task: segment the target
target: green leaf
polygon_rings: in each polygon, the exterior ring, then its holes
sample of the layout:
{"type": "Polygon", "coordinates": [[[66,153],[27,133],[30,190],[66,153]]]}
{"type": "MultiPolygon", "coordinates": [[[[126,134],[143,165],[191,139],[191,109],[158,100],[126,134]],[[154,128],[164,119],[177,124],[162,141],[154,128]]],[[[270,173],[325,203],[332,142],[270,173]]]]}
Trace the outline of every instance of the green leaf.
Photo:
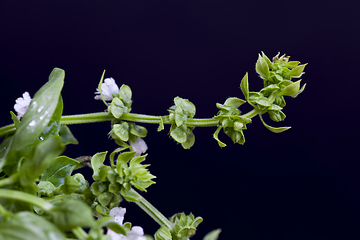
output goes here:
{"type": "Polygon", "coordinates": [[[64,145],[73,144],[78,144],[78,142],[76,138],[74,137],[69,128],[65,125],[61,125],[59,133],[59,135],[61,138],[62,142],[64,145]]]}
{"type": "Polygon", "coordinates": [[[263,119],[261,115],[259,115],[260,118],[264,126],[271,131],[276,133],[280,133],[285,131],[291,128],[292,127],[272,127],[266,124],[263,119]]]}
{"type": "Polygon", "coordinates": [[[51,136],[54,136],[59,135],[60,128],[61,126],[60,121],[63,111],[63,101],[61,95],[60,95],[57,106],[52,116],[48,125],[43,131],[43,132],[40,137],[40,139],[45,139],[51,136]]]}
{"type": "Polygon", "coordinates": [[[121,234],[125,236],[127,235],[127,233],[126,229],[122,226],[115,222],[108,222],[104,225],[109,228],[113,231],[119,234],[121,234]]]}
{"type": "Polygon", "coordinates": [[[94,173],[96,173],[100,168],[103,164],[103,161],[104,163],[106,157],[107,151],[105,152],[96,153],[91,159],[91,165],[94,173]]]}
{"type": "Polygon", "coordinates": [[[273,67],[274,69],[273,64],[269,58],[265,55],[263,51],[262,52],[261,51],[262,55],[263,58],[266,62],[269,67],[273,69],[273,67]]]}
{"type": "Polygon", "coordinates": [[[124,141],[128,141],[129,139],[129,124],[126,122],[124,122],[120,124],[114,124],[113,127],[114,134],[121,140],[124,141]]]}
{"type": "Polygon", "coordinates": [[[228,106],[236,108],[240,107],[243,104],[247,102],[243,100],[235,97],[231,97],[227,99],[226,100],[224,104],[226,106],[228,106]]]}
{"type": "Polygon", "coordinates": [[[104,70],[98,85],[98,91],[100,92],[101,98],[103,102],[106,106],[110,106],[109,105],[104,99],[102,91],[101,86],[102,85],[105,73],[105,70],[104,70]]]}
{"type": "Polygon", "coordinates": [[[306,85],[305,83],[297,93],[295,96],[292,97],[295,98],[301,93],[305,90],[306,85]]]}
{"type": "Polygon", "coordinates": [[[125,164],[129,161],[135,156],[136,152],[134,151],[130,152],[124,152],[119,155],[117,159],[117,167],[116,165],[118,173],[120,173],[123,166],[125,164]]]}
{"type": "Polygon", "coordinates": [[[300,65],[292,69],[289,73],[290,76],[294,78],[300,78],[304,73],[303,71],[304,69],[307,64],[303,64],[301,65],[300,65]]]}
{"type": "Polygon", "coordinates": [[[25,114],[22,118],[21,123],[18,130],[15,132],[13,142],[11,146],[11,151],[17,151],[35,142],[40,135],[48,125],[53,115],[58,104],[59,99],[61,90],[63,86],[65,73],[62,69],[55,68],[51,73],[49,77],[49,81],[38,90],[31,102],[30,105],[25,114]]]}
{"type": "Polygon", "coordinates": [[[95,222],[92,212],[91,208],[81,201],[72,199],[68,199],[63,201],[55,203],[53,209],[46,214],[52,222],[62,230],[67,231],[72,229],[76,227],[91,227],[95,222]]]}
{"type": "Polygon", "coordinates": [[[58,136],[52,136],[41,142],[36,146],[33,152],[32,158],[27,159],[22,167],[22,169],[20,177],[20,181],[22,185],[26,185],[31,184],[34,180],[38,178],[48,166],[52,164],[56,157],[64,150],[64,146],[61,142],[61,138],[58,136]]]}
{"type": "Polygon", "coordinates": [[[267,97],[268,96],[272,93],[277,92],[275,91],[279,90],[279,86],[276,84],[271,84],[266,87],[262,89],[261,89],[260,93],[267,97]]]}
{"type": "Polygon", "coordinates": [[[65,177],[72,174],[72,172],[76,167],[79,163],[79,162],[71,158],[64,156],[59,156],[52,162],[42,174],[40,180],[41,181],[47,181],[51,182],[54,186],[58,187],[60,185],[64,183],[64,181],[65,177]]]}
{"type": "Polygon", "coordinates": [[[269,100],[260,93],[256,92],[250,92],[249,95],[249,102],[254,103],[252,104],[257,104],[264,107],[268,107],[271,106],[272,103],[268,101],[269,100]]]}
{"type": "Polygon", "coordinates": [[[204,240],[217,240],[219,236],[220,232],[221,234],[221,229],[216,229],[210,232],[206,235],[205,236],[203,239],[204,240]]]}
{"type": "Polygon", "coordinates": [[[244,95],[246,100],[249,102],[249,89],[248,78],[248,74],[247,72],[241,81],[240,86],[241,90],[244,95]]]}
{"type": "Polygon", "coordinates": [[[164,121],[162,117],[160,116],[159,115],[160,121],[159,126],[157,130],[158,132],[163,130],[164,128],[164,121]]]}
{"type": "Polygon", "coordinates": [[[269,79],[270,75],[269,67],[265,59],[259,54],[258,59],[256,63],[256,71],[260,76],[261,78],[265,80],[265,79],[269,79]]]}
{"type": "Polygon", "coordinates": [[[16,214],[5,222],[0,222],[0,239],[7,240],[60,240],[64,240],[66,239],[64,235],[56,226],[49,222],[44,218],[30,212],[24,211],[16,214]]]}
{"type": "Polygon", "coordinates": [[[300,62],[298,61],[290,61],[286,63],[285,66],[285,67],[290,68],[294,68],[300,64],[300,62]]]}
{"type": "Polygon", "coordinates": [[[18,129],[20,125],[20,121],[16,115],[11,111],[10,110],[11,117],[15,125],[15,128],[18,129]]]}
{"type": "Polygon", "coordinates": [[[155,238],[155,240],[172,240],[172,237],[170,231],[167,227],[163,226],[161,226],[160,229],[157,230],[154,236],[155,238]]]}
{"type": "Polygon", "coordinates": [[[214,131],[213,137],[218,143],[220,147],[225,147],[226,145],[226,144],[220,141],[218,137],[218,135],[220,131],[222,128],[220,125],[215,132],[214,131]]]}
{"type": "Polygon", "coordinates": [[[300,88],[300,84],[301,80],[299,80],[285,87],[279,94],[281,95],[290,96],[294,97],[297,96],[300,88]]]}

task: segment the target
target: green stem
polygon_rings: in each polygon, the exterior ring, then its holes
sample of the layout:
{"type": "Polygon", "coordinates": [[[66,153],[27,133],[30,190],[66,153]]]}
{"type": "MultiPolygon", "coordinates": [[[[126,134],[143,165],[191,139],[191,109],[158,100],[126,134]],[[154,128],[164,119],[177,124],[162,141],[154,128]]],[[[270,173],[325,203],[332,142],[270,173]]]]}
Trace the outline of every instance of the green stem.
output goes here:
{"type": "Polygon", "coordinates": [[[77,228],[74,228],[71,230],[79,240],[86,240],[88,238],[88,234],[80,227],[75,227],[77,228]]]}
{"type": "Polygon", "coordinates": [[[138,202],[134,202],[152,218],[161,226],[165,226],[166,227],[170,230],[173,226],[171,222],[160,212],[151,204],[144,198],[138,193],[135,190],[131,189],[132,193],[136,194],[139,200],[138,202]]]}
{"type": "MultiPolygon", "coordinates": [[[[62,125],[67,125],[89,123],[102,122],[106,121],[110,121],[115,119],[110,113],[106,112],[101,112],[99,113],[95,113],[72,115],[66,115],[62,116],[60,121],[62,125]]],[[[162,118],[164,124],[170,124],[169,117],[167,116],[156,116],[140,114],[130,113],[122,115],[121,120],[136,122],[141,123],[160,124],[162,118]]],[[[200,127],[209,127],[218,125],[218,120],[211,118],[195,118],[193,119],[188,119],[187,121],[189,126],[200,127]]],[[[14,124],[11,124],[4,127],[0,128],[0,137],[10,134],[14,133],[16,129],[14,124]]]]}
{"type": "Polygon", "coordinates": [[[10,176],[10,177],[0,180],[0,187],[1,187],[5,186],[10,185],[15,182],[15,178],[10,176]]]}
{"type": "Polygon", "coordinates": [[[71,230],[79,240],[86,240],[88,237],[87,233],[80,227],[78,227],[71,229],[71,230]]]}
{"type": "MultiPolygon", "coordinates": [[[[254,108],[254,109],[243,115],[240,116],[247,118],[252,118],[258,115],[258,114],[262,114],[266,113],[262,111],[258,108],[254,108]]],[[[271,94],[268,98],[268,100],[271,104],[272,103],[275,101],[276,96],[275,94],[271,94]]]]}
{"type": "Polygon", "coordinates": [[[15,124],[10,124],[5,126],[1,128],[0,129],[0,137],[5,136],[14,132],[15,130],[15,124]]]}
{"type": "Polygon", "coordinates": [[[114,118],[110,113],[106,112],[101,112],[97,113],[82,114],[72,115],[66,115],[62,116],[60,122],[64,125],[80,124],[85,123],[92,123],[99,122],[110,121],[114,119],[114,118]]]}
{"type": "MultiPolygon", "coordinates": [[[[108,112],[100,112],[98,113],[81,114],[73,115],[68,115],[62,116],[60,122],[64,125],[101,122],[114,120],[115,118],[108,112]]],[[[160,124],[163,119],[163,124],[171,124],[168,116],[157,116],[141,114],[132,113],[128,113],[121,116],[120,120],[130,121],[135,122],[141,123],[160,124]]],[[[212,118],[191,118],[187,120],[187,125],[195,127],[210,127],[219,125],[219,120],[212,118]]],[[[0,137],[8,135],[13,133],[16,129],[14,124],[11,124],[0,128],[0,137]]],[[[254,109],[249,112],[243,115],[243,117],[252,118],[262,112],[258,109],[254,109]]],[[[272,94],[268,98],[268,102],[274,102],[276,95],[272,94]]]]}
{"type": "Polygon", "coordinates": [[[46,211],[48,211],[52,209],[53,207],[53,205],[47,201],[43,199],[27,193],[19,191],[7,189],[0,189],[0,198],[10,199],[17,200],[29,203],[34,205],[46,211]]]}

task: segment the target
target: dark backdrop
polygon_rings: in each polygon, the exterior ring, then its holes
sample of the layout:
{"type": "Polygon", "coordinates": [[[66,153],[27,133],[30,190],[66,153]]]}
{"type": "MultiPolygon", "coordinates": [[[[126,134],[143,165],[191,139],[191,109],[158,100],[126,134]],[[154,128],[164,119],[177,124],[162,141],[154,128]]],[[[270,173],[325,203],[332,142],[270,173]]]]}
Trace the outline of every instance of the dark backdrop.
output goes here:
{"type": "MultiPolygon", "coordinates": [[[[256,117],[245,132],[246,145],[235,145],[223,134],[220,138],[229,145],[222,150],[212,138],[215,128],[195,128],[196,144],[189,150],[184,150],[168,136],[168,127],[158,134],[157,126],[144,124],[149,130],[146,140],[149,146],[147,162],[151,164],[150,171],[157,176],[156,183],[143,195],[167,216],[183,211],[205,218],[193,239],[201,239],[209,230],[222,227],[221,239],[282,239],[359,239],[359,186],[360,160],[357,153],[359,141],[358,115],[359,69],[359,19],[357,7],[353,1],[192,1],[3,1],[0,4],[0,76],[1,125],[11,123],[10,114],[16,98],[27,90],[32,95],[45,83],[53,67],[63,68],[66,73],[63,95],[65,107],[64,114],[88,113],[104,110],[104,104],[93,99],[95,89],[102,73],[106,68],[106,77],[113,77],[119,85],[126,84],[133,88],[133,113],[165,115],[175,96],[187,98],[197,106],[197,117],[211,117],[217,113],[215,102],[222,102],[229,96],[243,97],[238,85],[244,74],[249,71],[250,90],[258,91],[262,83],[254,69],[258,53],[263,51],[271,58],[279,52],[289,54],[292,60],[308,63],[302,82],[308,84],[305,92],[295,99],[288,98],[285,110],[287,117],[284,122],[274,126],[291,125],[293,129],[280,134],[270,133],[256,117]]],[[[68,147],[65,153],[70,156],[91,155],[101,151],[112,151],[116,146],[108,137],[109,123],[70,126],[80,145],[68,147]]],[[[134,204],[124,203],[128,210],[125,220],[144,227],[146,233],[153,234],[159,226],[134,204]]]]}

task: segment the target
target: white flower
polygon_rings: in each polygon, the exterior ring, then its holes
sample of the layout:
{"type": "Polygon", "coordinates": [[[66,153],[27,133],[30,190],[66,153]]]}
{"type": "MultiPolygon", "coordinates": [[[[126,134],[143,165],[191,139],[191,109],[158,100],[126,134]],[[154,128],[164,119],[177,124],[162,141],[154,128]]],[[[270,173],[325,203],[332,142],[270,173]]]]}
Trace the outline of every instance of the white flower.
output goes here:
{"type": "Polygon", "coordinates": [[[19,119],[24,115],[28,108],[32,99],[31,98],[28,92],[24,92],[22,96],[24,97],[20,97],[15,100],[16,104],[15,103],[14,108],[17,114],[17,116],[19,119]]]}
{"type": "Polygon", "coordinates": [[[146,237],[144,236],[144,232],[142,228],[143,227],[137,226],[133,226],[129,232],[127,232],[127,237],[123,239],[130,240],[146,240],[146,237]]]}
{"type": "MultiPolygon", "coordinates": [[[[101,88],[104,100],[107,101],[111,101],[113,98],[113,94],[118,94],[119,92],[119,88],[115,82],[116,81],[112,78],[107,78],[103,81],[105,82],[101,84],[101,88]]],[[[97,100],[101,100],[101,96],[100,92],[98,88],[96,88],[96,90],[95,94],[97,94],[94,98],[97,100]]]]}
{"type": "MultiPolygon", "coordinates": [[[[107,235],[110,236],[111,240],[147,240],[144,234],[142,227],[137,226],[133,226],[130,231],[127,232],[127,236],[122,235],[115,232],[108,228],[107,235]]],[[[115,208],[111,209],[109,214],[110,216],[114,216],[114,218],[110,220],[116,222],[121,225],[123,224],[124,216],[126,212],[126,208],[117,207],[113,207],[115,208]]]]}
{"type": "Polygon", "coordinates": [[[147,151],[148,148],[146,143],[145,142],[141,137],[137,137],[136,141],[134,142],[130,141],[131,149],[136,152],[135,156],[139,156],[147,151]]]}
{"type": "Polygon", "coordinates": [[[133,226],[130,231],[127,232],[127,236],[121,235],[123,234],[118,234],[113,231],[109,229],[108,230],[107,235],[110,236],[111,240],[147,240],[144,234],[143,228],[139,226],[133,226]]]}
{"type": "Polygon", "coordinates": [[[109,221],[113,222],[117,222],[120,226],[121,225],[123,224],[124,216],[126,212],[126,208],[116,207],[115,207],[111,209],[109,214],[110,216],[114,216],[114,218],[109,221]]]}

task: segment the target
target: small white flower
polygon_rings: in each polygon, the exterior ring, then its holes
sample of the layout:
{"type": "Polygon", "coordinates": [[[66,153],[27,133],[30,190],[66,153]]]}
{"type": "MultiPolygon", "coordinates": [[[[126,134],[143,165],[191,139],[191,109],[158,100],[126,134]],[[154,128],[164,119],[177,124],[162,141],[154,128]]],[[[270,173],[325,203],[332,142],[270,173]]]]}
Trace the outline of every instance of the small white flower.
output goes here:
{"type": "MultiPolygon", "coordinates": [[[[127,232],[127,236],[122,235],[115,232],[110,229],[108,229],[107,234],[111,239],[112,240],[147,240],[144,234],[142,227],[137,226],[133,226],[130,231],[127,232]]],[[[110,216],[114,216],[114,218],[110,220],[116,222],[121,225],[123,224],[124,216],[126,212],[126,208],[117,207],[113,207],[115,208],[111,209],[109,214],[110,216]]]]}
{"type": "Polygon", "coordinates": [[[23,93],[22,97],[20,97],[15,100],[16,104],[15,103],[14,108],[17,114],[17,117],[20,119],[26,112],[29,106],[32,99],[31,98],[28,92],[23,93]]]}
{"type": "MultiPolygon", "coordinates": [[[[112,78],[107,78],[103,81],[105,82],[101,84],[101,88],[104,100],[107,101],[111,101],[113,98],[113,94],[118,94],[119,92],[119,88],[115,82],[116,81],[112,78]]],[[[94,98],[97,100],[101,100],[101,96],[100,92],[98,88],[96,88],[96,90],[95,94],[97,94],[94,98]]]]}
{"type": "Polygon", "coordinates": [[[146,143],[145,142],[141,137],[137,137],[136,141],[134,142],[130,141],[131,149],[136,152],[135,156],[139,156],[146,152],[148,148],[146,143]]]}
{"type": "Polygon", "coordinates": [[[115,222],[119,224],[120,225],[122,225],[123,224],[124,216],[126,212],[126,208],[116,207],[115,207],[111,209],[109,214],[110,216],[114,216],[114,218],[109,221],[114,222],[115,222]]]}
{"type": "Polygon", "coordinates": [[[138,226],[133,226],[129,232],[127,232],[127,237],[123,239],[130,240],[146,240],[146,237],[144,236],[144,232],[142,227],[138,226]]]}

